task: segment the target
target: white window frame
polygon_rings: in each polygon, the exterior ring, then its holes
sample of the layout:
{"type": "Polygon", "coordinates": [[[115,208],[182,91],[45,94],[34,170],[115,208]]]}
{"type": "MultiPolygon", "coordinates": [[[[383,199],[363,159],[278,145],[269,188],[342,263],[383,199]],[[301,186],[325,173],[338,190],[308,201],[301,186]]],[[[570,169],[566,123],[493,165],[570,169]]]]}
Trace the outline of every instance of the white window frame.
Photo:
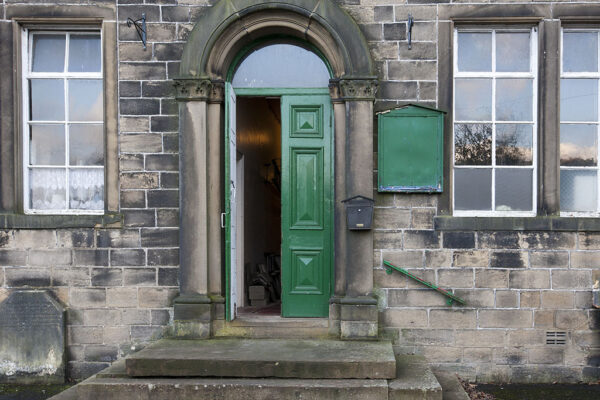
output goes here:
{"type": "MultiPolygon", "coordinates": [[[[562,124],[569,124],[596,125],[597,149],[596,148],[597,164],[595,167],[583,166],[560,166],[560,153],[559,156],[559,179],[561,170],[573,170],[596,171],[597,176],[597,198],[596,211],[560,211],[560,217],[600,217],[600,29],[566,28],[561,26],[560,43],[560,80],[565,79],[598,79],[598,121],[562,121],[559,114],[559,132],[562,124]],[[563,46],[563,37],[565,32],[595,32],[598,36],[598,65],[599,71],[595,72],[564,72],[563,67],[564,57],[563,46]]],[[[560,145],[560,136],[559,138],[559,147],[560,145]]]]}
{"type": "Polygon", "coordinates": [[[459,217],[529,217],[537,215],[537,204],[538,192],[537,188],[538,160],[538,49],[537,27],[525,28],[505,26],[507,27],[466,27],[454,28],[453,37],[453,76],[452,83],[453,97],[452,102],[453,116],[456,116],[456,102],[454,97],[456,93],[456,79],[465,78],[483,78],[492,79],[492,120],[488,121],[452,121],[452,201],[453,215],[459,217]],[[497,78],[527,78],[533,80],[532,113],[533,121],[496,121],[496,86],[495,82],[497,78]],[[532,206],[531,211],[495,211],[495,171],[499,169],[532,169],[532,206]],[[491,151],[492,161],[491,165],[475,165],[455,166],[455,134],[454,130],[457,123],[488,124],[492,126],[492,144],[491,151]],[[496,127],[497,123],[515,123],[532,124],[532,154],[533,160],[532,165],[496,165],[496,127]],[[454,190],[454,174],[456,169],[487,169],[492,170],[491,190],[491,210],[456,210],[454,190]],[[530,72],[496,72],[496,32],[530,32],[530,72]],[[458,67],[458,32],[492,33],[492,72],[459,72],[458,67]]]}
{"type": "MultiPolygon", "coordinates": [[[[21,32],[22,98],[22,153],[23,209],[25,214],[62,215],[101,215],[105,213],[106,203],[106,151],[103,145],[104,161],[103,166],[69,166],[69,128],[68,107],[68,79],[99,79],[105,88],[104,75],[103,32],[100,28],[60,26],[60,29],[31,29],[23,28],[21,32]],[[61,165],[37,165],[33,168],[60,168],[65,170],[65,209],[34,209],[30,208],[29,161],[29,126],[33,124],[62,124],[65,128],[65,163],[61,165]],[[65,117],[64,121],[30,121],[29,108],[29,79],[44,78],[63,79],[64,85],[65,117]],[[103,200],[104,206],[102,210],[69,209],[69,169],[102,169],[104,173],[104,187],[103,200]],[[54,34],[66,36],[64,72],[31,72],[33,36],[37,34],[54,34]],[[100,53],[101,67],[99,72],[68,72],[69,43],[71,34],[83,35],[81,34],[100,35],[100,53]]],[[[101,124],[104,135],[106,129],[104,117],[102,121],[77,121],[77,124],[101,124]]],[[[105,116],[106,110],[102,110],[105,116]]]]}

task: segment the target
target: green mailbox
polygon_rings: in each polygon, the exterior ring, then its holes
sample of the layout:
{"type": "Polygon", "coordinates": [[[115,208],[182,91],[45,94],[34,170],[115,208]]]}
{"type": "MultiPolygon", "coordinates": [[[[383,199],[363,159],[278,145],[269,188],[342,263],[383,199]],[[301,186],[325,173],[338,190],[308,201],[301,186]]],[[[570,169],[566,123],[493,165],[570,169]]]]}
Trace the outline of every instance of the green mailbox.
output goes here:
{"type": "Polygon", "coordinates": [[[442,192],[443,184],[443,139],[444,111],[415,104],[411,104],[394,109],[378,113],[378,192],[424,192],[429,193],[442,192]]]}

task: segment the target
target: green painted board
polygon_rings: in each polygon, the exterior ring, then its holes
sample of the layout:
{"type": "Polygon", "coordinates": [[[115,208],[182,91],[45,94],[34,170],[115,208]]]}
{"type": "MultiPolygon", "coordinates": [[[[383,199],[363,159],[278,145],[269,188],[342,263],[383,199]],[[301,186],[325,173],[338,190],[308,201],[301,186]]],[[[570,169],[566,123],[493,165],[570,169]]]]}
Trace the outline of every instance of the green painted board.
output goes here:
{"type": "Polygon", "coordinates": [[[378,114],[378,192],[442,192],[443,184],[443,111],[417,105],[407,105],[407,106],[378,114]]]}
{"type": "Polygon", "coordinates": [[[333,181],[331,103],[328,95],[307,95],[301,96],[285,95],[281,97],[282,117],[282,244],[281,248],[282,266],[282,317],[324,317],[328,316],[331,293],[333,257],[333,181]]]}

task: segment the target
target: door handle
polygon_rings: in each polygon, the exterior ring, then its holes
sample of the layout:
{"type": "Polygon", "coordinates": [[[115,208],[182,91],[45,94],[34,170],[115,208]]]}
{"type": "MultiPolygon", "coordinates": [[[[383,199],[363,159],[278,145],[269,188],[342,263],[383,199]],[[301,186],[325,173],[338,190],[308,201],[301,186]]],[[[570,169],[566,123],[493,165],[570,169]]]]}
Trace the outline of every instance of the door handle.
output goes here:
{"type": "Polygon", "coordinates": [[[221,213],[220,217],[221,219],[221,228],[225,228],[225,221],[226,213],[221,213]]]}

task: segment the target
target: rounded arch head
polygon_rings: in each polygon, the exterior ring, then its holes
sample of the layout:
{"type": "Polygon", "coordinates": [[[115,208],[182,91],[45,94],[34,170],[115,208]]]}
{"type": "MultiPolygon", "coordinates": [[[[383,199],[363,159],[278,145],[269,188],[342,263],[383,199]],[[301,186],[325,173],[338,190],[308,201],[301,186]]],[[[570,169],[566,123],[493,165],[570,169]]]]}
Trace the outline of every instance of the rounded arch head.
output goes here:
{"type": "Polygon", "coordinates": [[[180,78],[207,78],[215,80],[224,80],[230,67],[240,52],[262,38],[278,35],[292,37],[308,42],[318,49],[328,61],[335,78],[370,77],[374,75],[373,65],[366,41],[359,28],[349,15],[331,0],[290,0],[286,1],[220,0],[213,6],[208,8],[196,23],[184,48],[180,70],[180,78]]]}

